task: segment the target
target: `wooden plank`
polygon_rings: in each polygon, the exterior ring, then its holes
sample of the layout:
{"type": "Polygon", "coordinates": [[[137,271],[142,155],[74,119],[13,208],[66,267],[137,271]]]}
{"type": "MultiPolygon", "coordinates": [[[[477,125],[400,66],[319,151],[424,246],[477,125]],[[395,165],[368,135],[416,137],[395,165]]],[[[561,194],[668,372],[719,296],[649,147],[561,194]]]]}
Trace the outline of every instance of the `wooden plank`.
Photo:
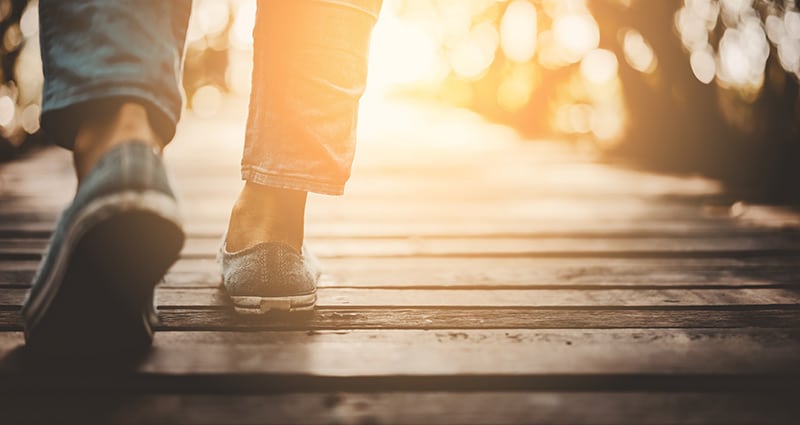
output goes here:
{"type": "MultiPolygon", "coordinates": [[[[748,237],[689,239],[656,238],[644,239],[563,239],[553,238],[541,239],[452,237],[454,238],[420,238],[348,239],[309,240],[308,245],[315,254],[321,257],[348,257],[357,256],[364,257],[461,255],[474,253],[524,255],[529,256],[545,255],[552,257],[562,253],[566,256],[573,255],[589,256],[607,252],[620,253],[661,252],[665,253],[706,251],[715,252],[726,252],[772,250],[796,251],[800,249],[800,241],[786,238],[766,238],[762,240],[748,237]]],[[[210,253],[216,253],[219,246],[219,240],[189,240],[184,251],[185,255],[198,257],[210,253]]]]}
{"type": "MultiPolygon", "coordinates": [[[[737,306],[773,306],[800,307],[800,289],[776,289],[768,288],[728,290],[710,289],[603,289],[581,290],[559,289],[526,290],[394,289],[319,288],[317,306],[321,308],[436,307],[488,308],[497,307],[524,307],[541,309],[556,308],[617,308],[655,307],[666,308],[737,306]]],[[[159,308],[228,307],[229,303],[225,294],[217,288],[156,288],[156,302],[159,308]]],[[[22,305],[27,289],[7,289],[0,292],[0,308],[8,308],[22,305]]]]}
{"type": "MultiPolygon", "coordinates": [[[[364,330],[305,332],[299,331],[265,332],[160,332],[156,334],[153,349],[135,372],[144,374],[189,375],[302,375],[319,377],[436,376],[526,376],[533,380],[549,377],[587,375],[599,377],[690,375],[704,376],[725,375],[785,374],[788,381],[800,377],[800,331],[796,329],[710,329],[592,330],[465,330],[453,329],[437,331],[405,330],[364,330]]],[[[22,344],[21,333],[0,333],[2,349],[6,354],[22,344]]],[[[21,372],[20,367],[12,362],[0,363],[0,373],[21,372]]],[[[588,378],[584,389],[601,388],[614,383],[592,384],[588,378]]]]}
{"type": "MultiPolygon", "coordinates": [[[[442,309],[432,308],[398,309],[318,309],[306,317],[286,317],[276,314],[266,318],[242,317],[228,310],[193,310],[187,309],[161,310],[160,315],[162,330],[179,329],[326,329],[372,329],[395,328],[401,329],[482,328],[519,328],[528,329],[551,328],[654,328],[665,327],[686,328],[709,327],[800,327],[800,318],[796,309],[765,308],[761,309],[726,309],[658,310],[646,309],[582,310],[482,309],[478,312],[473,309],[442,309]]],[[[15,316],[3,322],[9,324],[8,329],[18,329],[19,321],[15,316]]]]}
{"type": "MultiPolygon", "coordinates": [[[[426,289],[435,288],[468,289],[472,288],[541,289],[569,287],[578,288],[706,288],[769,287],[797,286],[800,281],[800,255],[776,258],[643,259],[634,260],[618,259],[456,258],[377,258],[366,261],[359,258],[326,259],[323,263],[323,275],[319,287],[340,288],[411,288],[426,289]]],[[[198,287],[217,288],[220,283],[220,266],[213,259],[184,259],[175,264],[165,277],[163,287],[198,287]]],[[[39,261],[0,261],[0,287],[28,287],[39,261]]]]}
{"type": "MultiPolygon", "coordinates": [[[[786,284],[790,285],[800,282],[800,257],[730,259],[722,258],[687,259],[639,259],[632,261],[628,259],[485,258],[383,258],[366,260],[357,258],[327,259],[321,264],[325,273],[322,285],[329,287],[500,287],[530,287],[534,288],[567,286],[584,287],[634,287],[639,288],[669,286],[683,287],[734,286],[763,286],[786,284]]],[[[183,260],[172,269],[176,272],[207,271],[213,283],[219,271],[217,264],[203,263],[207,269],[200,262],[210,260],[183,260]]],[[[167,276],[167,283],[177,285],[181,280],[167,276]]]]}
{"type": "MultiPolygon", "coordinates": [[[[343,258],[327,259],[321,264],[324,272],[321,287],[503,287],[525,287],[538,288],[567,286],[588,287],[635,287],[639,288],[669,286],[683,287],[792,285],[800,281],[800,255],[769,258],[639,259],[632,261],[628,259],[488,258],[375,258],[367,260],[359,258],[343,258]]],[[[166,278],[166,286],[216,287],[219,283],[219,264],[213,259],[184,259],[175,264],[166,278]]],[[[37,263],[29,262],[32,271],[37,263]]]]}
{"type": "MultiPolygon", "coordinates": [[[[674,308],[556,309],[506,308],[373,308],[317,309],[306,314],[285,315],[276,312],[265,316],[240,316],[228,309],[159,309],[160,324],[157,329],[162,331],[193,330],[229,331],[234,330],[305,330],[376,329],[603,329],[706,328],[800,328],[800,315],[797,308],[781,306],[722,306],[718,307],[674,308]]],[[[17,306],[8,310],[0,309],[0,331],[18,331],[22,329],[22,322],[17,306]]]]}
{"type": "MultiPolygon", "coordinates": [[[[410,218],[383,220],[380,216],[356,220],[338,216],[336,220],[306,220],[306,235],[315,238],[349,237],[470,236],[496,236],[542,238],[547,237],[577,238],[660,237],[688,237],[701,238],[706,237],[762,235],[769,233],[778,235],[789,231],[794,232],[791,228],[768,229],[739,225],[727,220],[701,220],[649,219],[645,221],[636,221],[613,219],[598,221],[587,221],[556,219],[544,220],[526,218],[495,220],[476,220],[463,217],[451,217],[439,220],[410,218]]],[[[0,238],[30,237],[46,239],[52,231],[57,215],[50,210],[45,213],[0,215],[0,238]]],[[[209,220],[185,222],[185,227],[190,237],[219,239],[228,224],[223,217],[209,220]]]]}
{"type": "MultiPolygon", "coordinates": [[[[692,221],[668,220],[656,220],[645,222],[605,221],[600,223],[567,221],[504,221],[486,222],[454,218],[444,221],[399,220],[390,222],[379,222],[374,219],[362,220],[310,221],[306,223],[306,236],[313,239],[358,238],[380,238],[427,237],[436,238],[459,237],[478,237],[592,239],[695,238],[753,237],[757,238],[776,237],[798,237],[795,228],[762,228],[746,226],[733,226],[730,222],[714,220],[692,221]]],[[[17,221],[11,219],[0,221],[0,239],[48,239],[56,222],[28,220],[16,217],[17,221]]],[[[217,220],[216,223],[185,223],[185,229],[190,239],[220,239],[227,226],[226,220],[217,220]]]]}
{"type": "MultiPolygon", "coordinates": [[[[377,258],[366,260],[358,258],[327,259],[321,264],[324,272],[320,287],[339,288],[448,288],[455,289],[486,288],[527,289],[586,288],[686,288],[789,287],[797,286],[800,281],[800,255],[770,258],[638,259],[615,259],[463,258],[377,258]]],[[[165,277],[164,287],[198,287],[217,288],[220,283],[220,266],[214,259],[183,259],[176,263],[165,277]]],[[[21,261],[0,261],[0,287],[28,287],[38,264],[37,260],[21,261]]]]}
{"type": "MultiPolygon", "coordinates": [[[[772,253],[800,254],[800,239],[784,237],[755,238],[751,237],[726,237],[695,239],[656,238],[576,239],[545,238],[541,239],[507,238],[475,238],[463,237],[441,238],[370,238],[310,239],[306,242],[312,251],[321,258],[368,257],[398,257],[488,256],[541,257],[651,257],[680,256],[685,257],[733,255],[764,255],[772,253]]],[[[38,258],[47,243],[43,240],[13,239],[0,240],[0,259],[13,259],[38,258]]],[[[215,239],[188,239],[182,253],[182,258],[215,258],[221,241],[215,239]]]]}
{"type": "Polygon", "coordinates": [[[395,330],[306,333],[186,333],[164,332],[156,335],[154,357],[149,359],[141,371],[156,373],[211,373],[230,370],[232,363],[238,372],[269,373],[308,373],[334,376],[440,374],[557,374],[696,373],[700,374],[733,373],[737,374],[800,371],[800,333],[796,330],[598,330],[588,333],[581,331],[548,330],[431,332],[395,330]],[[237,358],[250,360],[245,364],[227,361],[237,358]],[[248,351],[243,357],[238,350],[248,351]]]}
{"type": "MultiPolygon", "coordinates": [[[[774,289],[751,289],[723,290],[711,289],[689,290],[685,289],[633,290],[603,289],[589,290],[430,290],[362,289],[332,289],[323,288],[318,291],[318,306],[323,307],[380,307],[520,307],[543,308],[563,307],[576,308],[586,307],[591,308],[613,306],[617,307],[716,306],[747,305],[795,305],[800,307],[800,290],[774,289]]],[[[198,290],[187,290],[182,293],[176,293],[163,301],[189,302],[189,293],[200,295],[198,290]]],[[[198,296],[197,305],[207,305],[218,300],[216,293],[209,296],[198,296]]]]}
{"type": "Polygon", "coordinates": [[[524,424],[587,424],[610,423],[625,425],[699,424],[761,425],[765,423],[795,425],[800,409],[794,398],[781,394],[668,392],[663,393],[625,392],[481,392],[473,393],[421,392],[380,392],[374,393],[324,392],[320,393],[223,395],[184,394],[135,395],[79,394],[46,394],[30,395],[4,394],[0,402],[4,419],[11,423],[56,423],[66,418],[83,423],[99,423],[260,424],[286,424],[293,423],[392,424],[471,425],[492,424],[501,425],[524,424]]]}

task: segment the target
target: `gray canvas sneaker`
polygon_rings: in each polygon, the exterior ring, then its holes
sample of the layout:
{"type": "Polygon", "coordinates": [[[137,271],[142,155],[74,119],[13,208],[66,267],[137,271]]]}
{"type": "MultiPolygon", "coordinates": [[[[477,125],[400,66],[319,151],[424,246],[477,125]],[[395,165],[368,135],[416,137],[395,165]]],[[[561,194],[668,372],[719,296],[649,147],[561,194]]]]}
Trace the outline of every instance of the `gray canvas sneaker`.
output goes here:
{"type": "Polygon", "coordinates": [[[304,246],[301,252],[282,242],[265,242],[246,249],[234,252],[227,251],[224,239],[218,257],[222,267],[222,278],[224,287],[236,311],[241,314],[263,314],[272,310],[289,311],[297,311],[312,310],[316,301],[316,285],[320,275],[319,262],[304,246]]]}
{"type": "Polygon", "coordinates": [[[140,143],[131,142],[113,148],[102,157],[79,187],[72,203],[61,215],[33,281],[32,288],[22,308],[26,341],[29,348],[55,352],[118,351],[133,347],[149,346],[156,318],[153,302],[153,289],[178,257],[185,238],[179,218],[177,204],[160,157],[149,147],[140,143]]]}

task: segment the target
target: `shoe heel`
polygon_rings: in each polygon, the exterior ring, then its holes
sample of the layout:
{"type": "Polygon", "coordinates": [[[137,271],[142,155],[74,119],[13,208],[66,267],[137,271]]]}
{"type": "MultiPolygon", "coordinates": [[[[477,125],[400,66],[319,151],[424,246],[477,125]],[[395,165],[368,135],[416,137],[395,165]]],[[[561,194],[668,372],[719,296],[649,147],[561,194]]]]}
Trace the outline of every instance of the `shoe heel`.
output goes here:
{"type": "Polygon", "coordinates": [[[137,352],[150,346],[153,335],[153,291],[171,265],[178,259],[186,236],[177,221],[152,209],[128,208],[97,220],[78,242],[58,293],[43,317],[34,328],[26,327],[26,339],[29,349],[37,353],[48,355],[88,355],[137,352]]]}
{"type": "Polygon", "coordinates": [[[184,231],[176,222],[149,211],[133,211],[119,213],[97,225],[84,237],[79,256],[93,263],[88,265],[97,275],[97,280],[111,289],[111,295],[116,294],[116,300],[109,300],[139,309],[149,303],[154,289],[167,271],[178,258],[185,239],[184,231]]]}

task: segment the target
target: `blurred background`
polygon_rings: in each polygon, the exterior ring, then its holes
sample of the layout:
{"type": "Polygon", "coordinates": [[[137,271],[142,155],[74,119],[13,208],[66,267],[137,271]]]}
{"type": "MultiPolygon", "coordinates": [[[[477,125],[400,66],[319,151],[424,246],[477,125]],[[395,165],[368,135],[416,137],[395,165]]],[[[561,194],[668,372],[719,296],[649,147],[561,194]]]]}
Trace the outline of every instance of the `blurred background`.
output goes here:
{"type": "MultiPolygon", "coordinates": [[[[754,202],[800,204],[800,98],[797,91],[800,74],[800,11],[797,0],[387,0],[373,35],[367,98],[430,101],[471,110],[490,120],[514,128],[533,144],[537,140],[562,140],[602,160],[660,172],[700,174],[721,180],[735,197],[754,202]]],[[[226,99],[248,97],[256,0],[196,0],[188,36],[184,81],[188,112],[209,119],[226,113],[226,99]]],[[[38,134],[42,80],[38,46],[37,0],[0,0],[1,72],[0,101],[0,159],[12,159],[27,148],[45,142],[38,134]]]]}

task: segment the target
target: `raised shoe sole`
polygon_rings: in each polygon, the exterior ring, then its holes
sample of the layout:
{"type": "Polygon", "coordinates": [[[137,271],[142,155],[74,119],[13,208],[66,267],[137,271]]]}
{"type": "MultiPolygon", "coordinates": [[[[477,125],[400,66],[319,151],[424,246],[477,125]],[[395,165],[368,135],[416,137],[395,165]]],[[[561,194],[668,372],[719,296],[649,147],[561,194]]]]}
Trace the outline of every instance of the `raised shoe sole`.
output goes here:
{"type": "Polygon", "coordinates": [[[29,348],[38,351],[50,351],[59,353],[123,351],[131,348],[150,346],[153,334],[152,327],[156,318],[152,303],[154,289],[170,266],[178,259],[185,237],[179,222],[177,203],[172,197],[156,191],[123,191],[100,197],[90,202],[73,219],[63,238],[63,247],[59,251],[50,275],[42,277],[41,289],[25,303],[23,309],[26,343],[29,348]]]}

